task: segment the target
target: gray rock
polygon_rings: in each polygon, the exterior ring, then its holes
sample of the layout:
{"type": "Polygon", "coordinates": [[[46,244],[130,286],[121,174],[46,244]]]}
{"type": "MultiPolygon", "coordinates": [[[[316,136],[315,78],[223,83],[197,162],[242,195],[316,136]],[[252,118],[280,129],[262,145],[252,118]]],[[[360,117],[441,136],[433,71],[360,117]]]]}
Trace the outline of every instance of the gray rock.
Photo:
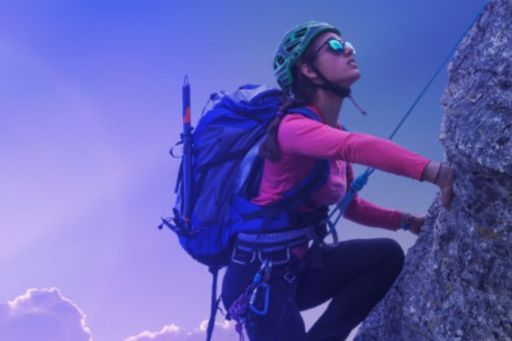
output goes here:
{"type": "Polygon", "coordinates": [[[425,224],[414,246],[408,250],[403,271],[385,297],[374,307],[361,326],[355,340],[512,340],[512,99],[512,0],[495,0],[489,2],[481,17],[460,44],[448,68],[449,82],[441,100],[445,111],[441,129],[440,140],[444,147],[446,161],[455,169],[454,196],[449,209],[443,209],[437,196],[429,210],[425,224]]]}

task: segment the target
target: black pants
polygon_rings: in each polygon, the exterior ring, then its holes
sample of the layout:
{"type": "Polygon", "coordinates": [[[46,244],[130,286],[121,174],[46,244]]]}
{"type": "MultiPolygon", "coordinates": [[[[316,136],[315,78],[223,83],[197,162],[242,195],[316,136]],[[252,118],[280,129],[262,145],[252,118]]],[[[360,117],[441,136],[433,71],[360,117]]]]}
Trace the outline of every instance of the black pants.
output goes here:
{"type": "MultiPolygon", "coordinates": [[[[314,254],[311,249],[304,261],[304,267],[295,280],[290,283],[279,274],[285,273],[277,267],[273,269],[270,285],[270,295],[268,313],[262,317],[251,312],[247,317],[245,327],[250,340],[256,341],[291,340],[344,340],[355,326],[362,322],[369,312],[383,297],[392,285],[403,267],[404,253],[401,247],[396,241],[386,238],[357,239],[340,242],[334,245],[318,247],[321,255],[321,263],[319,267],[310,255],[314,254]],[[326,310],[307,333],[300,311],[312,308],[321,304],[331,299],[326,310]]],[[[244,265],[230,262],[223,281],[222,292],[222,300],[227,309],[251,283],[254,275],[261,265],[259,261],[244,265]]]]}

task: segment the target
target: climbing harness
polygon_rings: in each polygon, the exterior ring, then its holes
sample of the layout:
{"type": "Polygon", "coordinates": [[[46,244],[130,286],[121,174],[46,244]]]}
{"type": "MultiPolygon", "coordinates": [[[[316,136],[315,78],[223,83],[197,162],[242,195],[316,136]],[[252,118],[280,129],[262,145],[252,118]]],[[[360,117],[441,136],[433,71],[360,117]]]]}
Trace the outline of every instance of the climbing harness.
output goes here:
{"type": "Polygon", "coordinates": [[[324,221],[322,224],[279,232],[271,233],[240,233],[236,238],[231,258],[232,262],[237,264],[244,265],[251,263],[258,260],[263,263],[265,260],[270,259],[274,265],[288,264],[291,259],[291,249],[295,247],[309,243],[311,241],[316,242],[322,239],[327,233],[324,221]]]}
{"type": "MultiPolygon", "coordinates": [[[[236,321],[236,330],[240,336],[240,340],[243,340],[243,327],[246,321],[247,314],[252,312],[259,316],[265,316],[268,311],[270,290],[270,274],[273,266],[282,266],[273,277],[274,281],[280,278],[291,284],[304,266],[301,262],[297,262],[291,255],[291,249],[296,246],[308,244],[313,241],[313,245],[320,245],[323,237],[328,233],[325,218],[321,223],[311,226],[279,232],[269,233],[239,233],[235,241],[231,261],[236,264],[247,265],[259,261],[261,266],[254,276],[253,281],[235,301],[231,304],[227,318],[236,321]]],[[[313,264],[317,261],[312,254],[313,264]]]]}

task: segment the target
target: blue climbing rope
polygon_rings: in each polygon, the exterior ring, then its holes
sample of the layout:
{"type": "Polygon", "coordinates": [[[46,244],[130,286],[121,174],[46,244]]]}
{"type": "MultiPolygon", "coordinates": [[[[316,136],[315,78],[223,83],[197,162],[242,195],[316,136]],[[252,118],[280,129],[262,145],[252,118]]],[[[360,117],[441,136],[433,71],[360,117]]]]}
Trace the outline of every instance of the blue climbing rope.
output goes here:
{"type": "MultiPolygon", "coordinates": [[[[375,171],[375,168],[369,167],[359,176],[353,181],[351,186],[343,198],[329,214],[328,225],[331,232],[335,232],[335,226],[349,205],[355,194],[361,190],[366,184],[370,175],[375,171]],[[331,219],[335,215],[337,216],[333,222],[331,219]]],[[[434,73],[433,75],[416,98],[388,139],[391,140],[400,128],[424,95],[430,86],[441,71],[443,67],[452,56],[460,43],[480,17],[487,5],[487,1],[482,7],[471,23],[464,32],[443,61],[434,73]]]]}

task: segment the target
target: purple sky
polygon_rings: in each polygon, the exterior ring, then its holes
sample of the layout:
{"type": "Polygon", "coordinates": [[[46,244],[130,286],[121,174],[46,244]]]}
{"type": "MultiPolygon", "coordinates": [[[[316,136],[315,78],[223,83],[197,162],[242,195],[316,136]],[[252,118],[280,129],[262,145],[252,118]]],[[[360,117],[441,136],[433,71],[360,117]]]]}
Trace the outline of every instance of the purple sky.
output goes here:
{"type": "MultiPolygon", "coordinates": [[[[171,231],[157,231],[160,216],[170,215],[177,164],[166,152],[179,139],[183,75],[188,74],[192,85],[192,111],[194,123],[211,92],[233,89],[244,83],[275,84],[271,69],[273,52],[284,32],[293,25],[312,18],[336,24],[355,46],[362,77],[353,88],[356,97],[370,114],[363,118],[348,102],[342,109],[341,121],[352,130],[387,137],[442,60],[482,6],[484,0],[424,1],[289,1],[184,1],[14,1],[4,0],[0,2],[0,214],[0,305],[23,294],[30,288],[57,288],[83,312],[94,340],[119,340],[146,330],[157,331],[172,323],[192,332],[209,314],[210,277],[207,269],[186,256],[171,231]]],[[[446,83],[446,72],[442,73],[395,138],[396,142],[427,157],[443,160],[442,148],[437,138],[443,113],[438,100],[446,83]]],[[[418,214],[425,213],[437,193],[432,185],[375,171],[361,196],[377,204],[418,214]]],[[[395,238],[406,250],[417,239],[410,233],[363,227],[343,220],[338,229],[341,239],[386,237],[395,238]]],[[[307,326],[320,314],[320,308],[304,313],[307,326]]]]}

